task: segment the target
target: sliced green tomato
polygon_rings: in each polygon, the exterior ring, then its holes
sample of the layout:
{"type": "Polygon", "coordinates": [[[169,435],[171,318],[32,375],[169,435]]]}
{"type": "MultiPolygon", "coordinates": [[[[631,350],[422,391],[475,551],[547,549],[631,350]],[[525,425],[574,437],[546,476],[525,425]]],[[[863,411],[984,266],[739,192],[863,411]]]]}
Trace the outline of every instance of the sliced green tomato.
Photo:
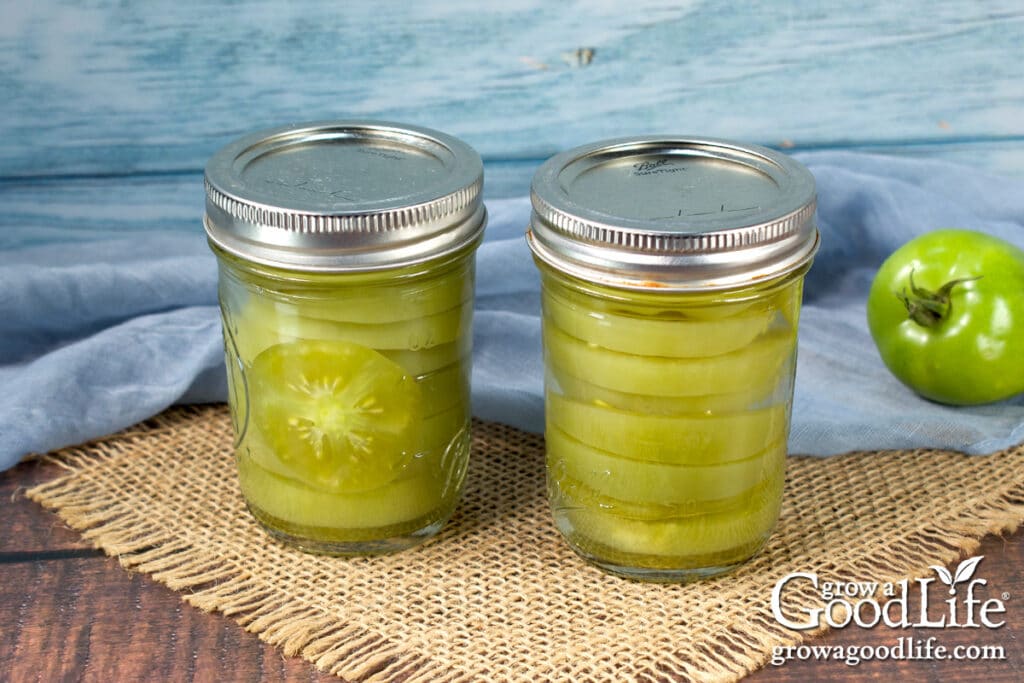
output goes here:
{"type": "Polygon", "coordinates": [[[771,399],[773,386],[764,387],[766,394],[759,395],[746,391],[724,394],[710,394],[703,396],[653,396],[615,391],[575,377],[555,367],[548,367],[548,386],[551,391],[576,401],[597,406],[654,415],[709,414],[739,412],[764,403],[771,399]]]}
{"type": "Polygon", "coordinates": [[[426,271],[422,266],[380,274],[369,273],[355,274],[306,274],[301,277],[280,271],[232,267],[228,269],[234,281],[244,286],[236,289],[251,292],[271,292],[282,303],[301,309],[310,317],[336,321],[369,324],[403,321],[437,313],[471,302],[474,289],[474,259],[462,258],[439,268],[432,266],[426,271]]]}
{"type": "Polygon", "coordinates": [[[472,306],[458,306],[439,313],[396,322],[375,324],[345,323],[311,317],[302,307],[253,296],[249,298],[237,320],[238,333],[236,340],[243,358],[250,359],[263,350],[276,344],[300,340],[345,341],[378,350],[423,350],[456,342],[467,336],[470,329],[472,312],[472,306]]]}
{"type": "Polygon", "coordinates": [[[470,303],[473,296],[473,280],[460,270],[455,274],[426,281],[400,282],[371,286],[338,288],[325,292],[310,293],[307,287],[288,298],[289,302],[303,311],[304,315],[325,320],[348,323],[376,324],[411,320],[443,312],[470,303]]]}
{"type": "Polygon", "coordinates": [[[545,297],[551,299],[564,306],[572,306],[584,310],[589,310],[616,315],[647,317],[660,315],[670,319],[695,321],[704,320],[718,320],[747,313],[760,303],[763,309],[767,300],[748,298],[734,301],[724,300],[715,300],[709,297],[691,297],[684,299],[674,299],[670,308],[660,303],[627,301],[589,293],[567,285],[559,279],[545,277],[543,280],[545,297]]]}
{"type": "Polygon", "coordinates": [[[470,390],[471,360],[468,356],[453,364],[428,374],[415,378],[422,391],[424,411],[428,415],[432,415],[446,411],[457,405],[468,405],[470,398],[470,390]]]}
{"type": "Polygon", "coordinates": [[[434,478],[427,476],[402,478],[371,491],[352,493],[330,493],[305,486],[301,481],[266,470],[247,457],[238,460],[241,490],[249,503],[266,514],[278,520],[301,527],[321,529],[365,529],[384,528],[419,519],[436,511],[448,502],[442,498],[441,487],[434,478]]]}
{"type": "Polygon", "coordinates": [[[770,445],[784,441],[787,433],[787,412],[785,404],[741,413],[714,415],[647,415],[572,401],[551,392],[547,396],[546,413],[549,427],[555,427],[577,440],[598,449],[633,460],[676,465],[718,465],[750,458],[770,445]]]}
{"type": "Polygon", "coordinates": [[[553,511],[570,527],[569,534],[582,549],[590,550],[589,546],[596,546],[635,556],[648,556],[678,558],[682,565],[687,557],[724,553],[736,549],[756,548],[770,533],[777,519],[781,502],[782,478],[772,479],[770,485],[734,508],[704,515],[696,515],[652,521],[633,519],[581,504],[566,496],[553,511]]]}
{"type": "Polygon", "coordinates": [[[687,306],[685,312],[686,319],[694,321],[716,321],[723,320],[737,316],[752,314],[762,314],[765,306],[757,301],[746,300],[742,301],[727,301],[719,303],[713,303],[697,306],[687,306]]]}
{"type": "Polygon", "coordinates": [[[421,390],[401,367],[369,348],[347,342],[305,340],[271,346],[254,359],[249,374],[253,422],[278,460],[298,479],[316,487],[336,492],[358,492],[377,488],[396,478],[404,469],[415,448],[422,411],[421,390]]]}
{"type": "Polygon", "coordinates": [[[712,514],[732,510],[747,503],[752,498],[764,499],[766,492],[778,489],[780,480],[784,479],[784,463],[777,468],[777,472],[768,476],[759,484],[732,497],[709,500],[690,500],[678,503],[666,504],[658,504],[650,502],[638,502],[623,500],[602,494],[569,477],[563,477],[559,482],[548,476],[548,495],[557,508],[563,499],[570,500],[576,505],[599,510],[630,519],[648,521],[662,521],[666,519],[712,514]]]}
{"type": "Polygon", "coordinates": [[[738,496],[755,488],[771,477],[778,477],[784,466],[785,444],[777,441],[748,458],[715,465],[680,465],[636,461],[593,448],[569,436],[557,428],[546,430],[548,472],[556,482],[575,481],[600,495],[624,501],[668,506],[685,504],[692,501],[711,501],[738,496]]]}
{"type": "MultiPolygon", "coordinates": [[[[470,403],[468,393],[461,402],[456,403],[442,411],[422,418],[415,427],[415,444],[411,449],[412,457],[408,459],[401,472],[400,477],[427,475],[445,479],[450,478],[448,470],[455,466],[446,459],[458,456],[457,442],[467,437],[470,427],[470,403]]],[[[290,462],[283,461],[258,428],[248,431],[243,451],[259,466],[283,477],[292,478],[299,476],[290,462]]],[[[330,493],[336,489],[333,485],[306,479],[307,484],[330,493]]]]}
{"type": "Polygon", "coordinates": [[[410,375],[419,378],[447,367],[471,355],[472,351],[472,334],[466,334],[457,341],[424,349],[412,350],[378,350],[381,354],[398,364],[410,375]]]}
{"type": "MultiPolygon", "coordinates": [[[[273,518],[295,526],[322,530],[373,529],[398,525],[430,515],[440,518],[455,504],[467,469],[469,454],[469,406],[464,409],[457,408],[422,421],[417,437],[419,441],[416,455],[397,479],[373,490],[353,493],[340,493],[309,486],[272,464],[269,469],[263,459],[267,449],[252,432],[247,442],[249,447],[240,449],[238,463],[242,491],[251,505],[273,518]]],[[[345,533],[326,535],[342,538],[345,533]]]]}
{"type": "Polygon", "coordinates": [[[409,474],[418,476],[421,472],[433,477],[445,497],[449,492],[460,490],[468,468],[471,438],[470,409],[468,403],[424,420],[417,454],[408,469],[409,474]]]}
{"type": "MultiPolygon", "coordinates": [[[[419,463],[425,462],[429,465],[431,459],[440,460],[442,453],[448,448],[452,441],[458,437],[462,431],[468,430],[470,419],[470,408],[468,402],[454,406],[444,411],[425,418],[421,422],[417,427],[416,446],[414,450],[417,455],[414,462],[419,463]]],[[[431,471],[436,471],[434,467],[430,465],[431,471]]]]}
{"type": "Polygon", "coordinates": [[[783,367],[794,350],[796,336],[791,332],[769,332],[745,348],[731,353],[700,359],[679,359],[632,355],[609,350],[577,340],[551,325],[545,325],[542,330],[547,361],[555,371],[586,379],[594,384],[622,392],[661,396],[696,396],[747,391],[754,395],[768,394],[780,378],[783,367]]]}
{"type": "Polygon", "coordinates": [[[757,311],[752,314],[742,314],[717,320],[702,320],[644,315],[629,315],[585,308],[573,303],[564,303],[555,297],[545,301],[545,324],[552,324],[574,338],[611,350],[640,355],[685,358],[709,357],[731,352],[746,346],[768,329],[776,314],[774,310],[757,311]]]}

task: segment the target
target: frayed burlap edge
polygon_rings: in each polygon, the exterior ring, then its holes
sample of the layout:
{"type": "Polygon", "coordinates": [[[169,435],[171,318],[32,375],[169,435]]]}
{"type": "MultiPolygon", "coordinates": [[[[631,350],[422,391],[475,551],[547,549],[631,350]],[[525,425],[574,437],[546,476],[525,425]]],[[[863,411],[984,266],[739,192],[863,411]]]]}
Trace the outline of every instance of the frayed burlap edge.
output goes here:
{"type": "Polygon", "coordinates": [[[75,476],[93,468],[110,465],[134,452],[134,448],[163,433],[173,433],[192,418],[204,421],[211,417],[207,408],[189,407],[170,410],[123,432],[51,453],[35,455],[66,469],[68,474],[25,491],[26,497],[56,512],[66,523],[128,571],[138,571],[180,593],[183,601],[206,612],[221,612],[268,644],[281,648],[286,656],[301,656],[322,671],[354,681],[371,683],[401,679],[408,682],[462,680],[407,650],[358,626],[339,625],[336,619],[309,605],[296,606],[291,595],[264,584],[245,567],[222,557],[193,556],[197,548],[181,538],[177,530],[159,522],[125,500],[95,487],[82,488],[75,476]]]}
{"type": "MultiPolygon", "coordinates": [[[[618,594],[663,590],[668,595],[680,591],[711,610],[742,599],[744,619],[693,639],[684,646],[639,658],[621,680],[736,680],[766,664],[774,646],[795,645],[828,629],[795,633],[775,622],[764,593],[751,599],[733,584],[760,575],[766,587],[790,571],[814,571],[824,580],[893,582],[930,575],[930,565],[947,564],[976,549],[985,534],[1014,532],[1024,520],[1024,445],[990,456],[976,457],[933,451],[856,453],[829,459],[790,458],[786,504],[780,529],[767,548],[738,574],[689,586],[643,586],[596,574],[586,578],[592,583],[603,581],[618,594]],[[955,506],[925,500],[915,528],[897,528],[885,542],[886,551],[852,556],[847,552],[826,553],[804,529],[862,528],[861,499],[844,505],[814,505],[837,478],[855,491],[878,486],[880,472],[889,472],[894,486],[923,471],[944,479],[931,487],[936,491],[961,485],[964,491],[951,496],[963,504],[955,506]]],[[[182,594],[184,601],[203,610],[221,612],[290,656],[300,655],[321,670],[356,681],[453,681],[512,678],[508,671],[489,671],[438,656],[372,629],[365,623],[347,623],[314,601],[297,599],[294,594],[261,578],[238,555],[212,552],[183,530],[190,519],[160,519],[125,496],[117,473],[154,454],[154,447],[185,430],[195,433],[213,432],[221,450],[230,450],[229,427],[224,409],[203,407],[172,410],[118,435],[46,456],[68,472],[25,493],[29,498],[55,511],[73,528],[129,570],[142,572],[182,594]]],[[[571,664],[526,667],[514,677],[524,680],[609,680],[610,664],[579,662],[571,664]]],[[[532,451],[541,446],[540,438],[492,423],[476,423],[474,438],[474,454],[516,438],[532,451]]],[[[787,593],[790,609],[815,607],[821,598],[808,588],[787,593]]],[[[594,572],[580,563],[578,572],[594,572]]]]}

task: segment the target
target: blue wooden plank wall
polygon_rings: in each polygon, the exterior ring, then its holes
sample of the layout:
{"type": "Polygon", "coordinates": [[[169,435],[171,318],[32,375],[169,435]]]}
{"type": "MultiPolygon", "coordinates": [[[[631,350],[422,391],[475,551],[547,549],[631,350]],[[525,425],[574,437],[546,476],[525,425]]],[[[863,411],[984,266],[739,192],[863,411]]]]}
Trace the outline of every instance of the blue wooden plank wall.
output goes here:
{"type": "Polygon", "coordinates": [[[46,231],[74,226],[82,237],[133,226],[198,229],[201,168],[214,149],[244,131],[291,121],[340,117],[384,118],[440,128],[466,139],[485,156],[489,197],[525,194],[534,166],[558,150],[600,138],[649,132],[681,132],[733,138],[790,149],[848,148],[943,157],[1000,172],[1024,175],[1024,2],[1014,1],[887,0],[849,3],[815,1],[728,3],[693,0],[570,1],[506,0],[499,4],[442,0],[352,2],[259,0],[150,2],[7,0],[0,5],[0,185],[3,224],[37,227],[36,237],[0,233],[0,247],[46,237],[46,231]]]}

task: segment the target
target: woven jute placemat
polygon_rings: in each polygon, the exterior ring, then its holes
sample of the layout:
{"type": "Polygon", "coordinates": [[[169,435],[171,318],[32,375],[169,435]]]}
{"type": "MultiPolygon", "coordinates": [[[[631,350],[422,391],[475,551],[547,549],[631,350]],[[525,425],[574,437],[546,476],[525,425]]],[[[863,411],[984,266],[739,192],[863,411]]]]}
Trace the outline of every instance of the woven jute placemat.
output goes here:
{"type": "MultiPolygon", "coordinates": [[[[187,602],[203,610],[220,611],[265,640],[326,670],[355,681],[735,680],[765,664],[775,645],[791,645],[810,635],[783,628],[773,617],[769,602],[774,583],[790,572],[815,572],[824,581],[890,581],[932,574],[929,565],[949,563],[975,547],[986,533],[1014,530],[1024,519],[1024,446],[983,458],[931,451],[860,453],[826,459],[790,457],[782,520],[765,551],[729,576],[687,585],[650,585],[617,579],[585,564],[570,551],[553,526],[544,497],[543,438],[495,423],[474,423],[472,464],[462,505],[438,537],[413,550],[378,558],[341,559],[305,555],[272,542],[248,515],[236,485],[229,415],[223,406],[176,409],[113,437],[53,454],[68,472],[27,492],[29,497],[51,509],[127,568],[140,571],[180,592],[187,602]]],[[[818,606],[820,596],[808,589],[786,591],[789,608],[818,606]]]]}

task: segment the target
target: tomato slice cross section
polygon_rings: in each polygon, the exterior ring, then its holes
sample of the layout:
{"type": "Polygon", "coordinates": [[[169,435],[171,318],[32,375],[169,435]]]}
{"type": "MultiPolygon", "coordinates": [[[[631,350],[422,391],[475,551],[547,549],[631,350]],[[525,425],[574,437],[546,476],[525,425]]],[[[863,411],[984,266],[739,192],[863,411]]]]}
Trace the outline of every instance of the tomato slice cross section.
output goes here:
{"type": "Polygon", "coordinates": [[[255,357],[250,368],[252,418],[279,461],[297,478],[317,488],[335,492],[368,491],[393,481],[405,468],[413,454],[422,413],[421,389],[399,365],[370,348],[346,341],[302,340],[270,346],[255,357]]]}

